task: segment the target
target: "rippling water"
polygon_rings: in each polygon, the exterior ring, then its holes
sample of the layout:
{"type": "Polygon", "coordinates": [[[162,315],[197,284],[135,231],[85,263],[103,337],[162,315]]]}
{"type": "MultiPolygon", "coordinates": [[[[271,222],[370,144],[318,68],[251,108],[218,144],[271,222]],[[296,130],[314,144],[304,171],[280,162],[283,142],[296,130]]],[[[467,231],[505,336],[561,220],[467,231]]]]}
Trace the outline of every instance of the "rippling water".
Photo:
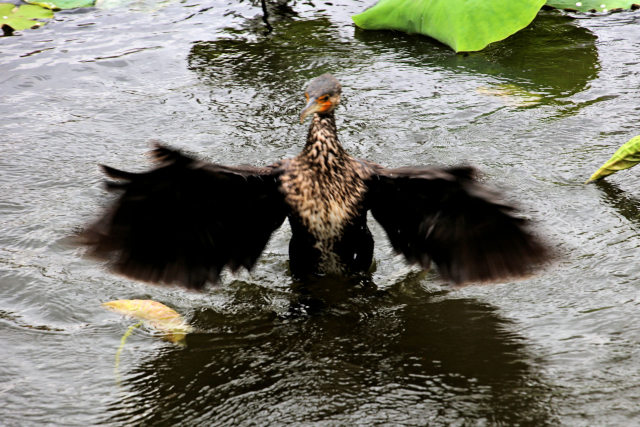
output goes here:
{"type": "Polygon", "coordinates": [[[258,7],[250,2],[186,0],[182,2],[136,2],[126,7],[59,12],[44,28],[0,39],[0,110],[1,114],[0,171],[0,392],[3,425],[185,424],[478,425],[633,425],[640,421],[640,264],[640,186],[637,169],[622,172],[595,186],[582,183],[622,143],[639,133],[640,90],[640,12],[574,19],[551,12],[541,13],[530,28],[481,52],[461,56],[426,38],[389,32],[356,31],[348,18],[371,2],[295,3],[272,14],[273,33],[266,36],[258,7]],[[558,261],[531,279],[513,283],[450,290],[434,273],[417,273],[392,254],[381,229],[374,224],[377,266],[372,284],[358,286],[324,281],[302,287],[287,276],[287,228],[277,232],[254,272],[225,277],[222,285],[201,294],[149,286],[111,275],[68,243],[67,237],[92,218],[107,201],[96,162],[137,170],[145,168],[149,139],[158,138],[215,162],[262,164],[298,153],[307,131],[297,120],[305,81],[329,70],[344,84],[344,99],[337,118],[343,143],[354,155],[389,165],[472,163],[523,208],[560,254],[558,261]],[[130,322],[100,308],[100,302],[123,298],[154,298],[180,311],[197,329],[184,348],[165,342],[149,329],[137,329],[127,341],[119,368],[121,382],[114,371],[114,354],[130,322]]]}

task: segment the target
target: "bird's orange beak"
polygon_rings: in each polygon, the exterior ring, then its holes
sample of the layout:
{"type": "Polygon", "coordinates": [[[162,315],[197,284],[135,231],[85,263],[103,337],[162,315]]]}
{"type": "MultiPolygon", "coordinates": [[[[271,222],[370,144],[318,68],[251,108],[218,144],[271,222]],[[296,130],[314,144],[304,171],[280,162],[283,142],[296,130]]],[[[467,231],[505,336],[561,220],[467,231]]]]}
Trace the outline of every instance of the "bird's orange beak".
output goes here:
{"type": "Polygon", "coordinates": [[[318,97],[309,97],[307,93],[305,95],[307,99],[307,105],[303,109],[300,114],[300,122],[303,123],[306,117],[314,113],[319,112],[324,112],[330,109],[332,105],[332,103],[326,95],[318,97]]]}

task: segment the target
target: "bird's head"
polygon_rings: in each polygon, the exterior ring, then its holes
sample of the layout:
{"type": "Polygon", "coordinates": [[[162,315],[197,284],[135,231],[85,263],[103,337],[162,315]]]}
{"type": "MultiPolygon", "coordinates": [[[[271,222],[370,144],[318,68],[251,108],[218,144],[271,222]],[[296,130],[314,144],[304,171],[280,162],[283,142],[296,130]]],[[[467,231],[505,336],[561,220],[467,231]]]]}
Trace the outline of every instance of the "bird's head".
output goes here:
{"type": "Polygon", "coordinates": [[[307,100],[307,104],[301,112],[300,119],[302,123],[306,117],[314,113],[325,114],[332,112],[340,102],[341,86],[337,79],[327,72],[311,81],[306,88],[305,92],[305,96],[307,100]]]}

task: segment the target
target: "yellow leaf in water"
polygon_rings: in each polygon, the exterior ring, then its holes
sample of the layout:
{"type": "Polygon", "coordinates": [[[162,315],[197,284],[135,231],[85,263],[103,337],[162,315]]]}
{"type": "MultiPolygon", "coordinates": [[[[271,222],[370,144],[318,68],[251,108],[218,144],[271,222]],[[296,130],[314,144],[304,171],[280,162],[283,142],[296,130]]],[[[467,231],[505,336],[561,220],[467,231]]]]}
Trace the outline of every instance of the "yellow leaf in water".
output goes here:
{"type": "Polygon", "coordinates": [[[189,324],[185,322],[181,315],[174,310],[163,304],[152,300],[116,300],[103,303],[103,306],[111,310],[143,321],[146,325],[166,334],[166,338],[171,342],[178,343],[183,341],[187,333],[191,332],[193,329],[189,324]]]}

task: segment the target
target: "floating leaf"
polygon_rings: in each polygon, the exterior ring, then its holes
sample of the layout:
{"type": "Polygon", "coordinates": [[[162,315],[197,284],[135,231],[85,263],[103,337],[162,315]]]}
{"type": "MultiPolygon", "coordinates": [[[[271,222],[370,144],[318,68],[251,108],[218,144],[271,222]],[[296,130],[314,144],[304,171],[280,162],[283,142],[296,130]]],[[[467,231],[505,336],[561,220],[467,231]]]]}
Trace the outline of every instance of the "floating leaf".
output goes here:
{"type": "Polygon", "coordinates": [[[116,353],[114,371],[117,383],[121,384],[121,377],[119,371],[120,357],[127,339],[135,329],[143,324],[147,325],[165,333],[165,338],[172,342],[180,344],[184,341],[186,334],[192,331],[192,327],[185,322],[181,315],[174,310],[161,303],[151,300],[116,300],[101,304],[106,308],[124,315],[141,320],[142,321],[129,327],[121,339],[121,342],[116,353]]]}
{"type": "Polygon", "coordinates": [[[549,6],[560,9],[584,12],[605,12],[622,9],[636,9],[640,7],[636,4],[639,0],[584,0],[580,1],[572,0],[548,0],[546,4],[549,6]]]}
{"type": "Polygon", "coordinates": [[[53,17],[53,11],[34,5],[22,5],[18,7],[10,3],[0,3],[0,26],[7,25],[14,30],[23,30],[40,26],[45,24],[35,19],[49,19],[53,17]]]}
{"type": "Polygon", "coordinates": [[[77,8],[90,7],[94,5],[94,0],[33,0],[23,0],[26,2],[33,5],[37,5],[45,8],[53,10],[68,9],[73,9],[77,8]]]}
{"type": "Polygon", "coordinates": [[[589,182],[597,180],[612,174],[618,171],[630,168],[640,163],[640,136],[636,136],[620,147],[609,160],[592,175],[587,182],[589,182]]]}
{"type": "Polygon", "coordinates": [[[192,332],[192,327],[184,321],[181,315],[174,310],[161,303],[151,300],[117,300],[104,303],[102,305],[109,309],[128,316],[141,320],[147,325],[162,332],[166,333],[166,337],[170,342],[178,343],[183,341],[187,333],[192,332]]]}
{"type": "Polygon", "coordinates": [[[504,39],[530,24],[540,9],[545,4],[545,0],[380,0],[375,6],[351,18],[357,26],[364,29],[375,30],[385,29],[424,34],[450,46],[457,52],[481,50],[490,43],[504,39]]]}

